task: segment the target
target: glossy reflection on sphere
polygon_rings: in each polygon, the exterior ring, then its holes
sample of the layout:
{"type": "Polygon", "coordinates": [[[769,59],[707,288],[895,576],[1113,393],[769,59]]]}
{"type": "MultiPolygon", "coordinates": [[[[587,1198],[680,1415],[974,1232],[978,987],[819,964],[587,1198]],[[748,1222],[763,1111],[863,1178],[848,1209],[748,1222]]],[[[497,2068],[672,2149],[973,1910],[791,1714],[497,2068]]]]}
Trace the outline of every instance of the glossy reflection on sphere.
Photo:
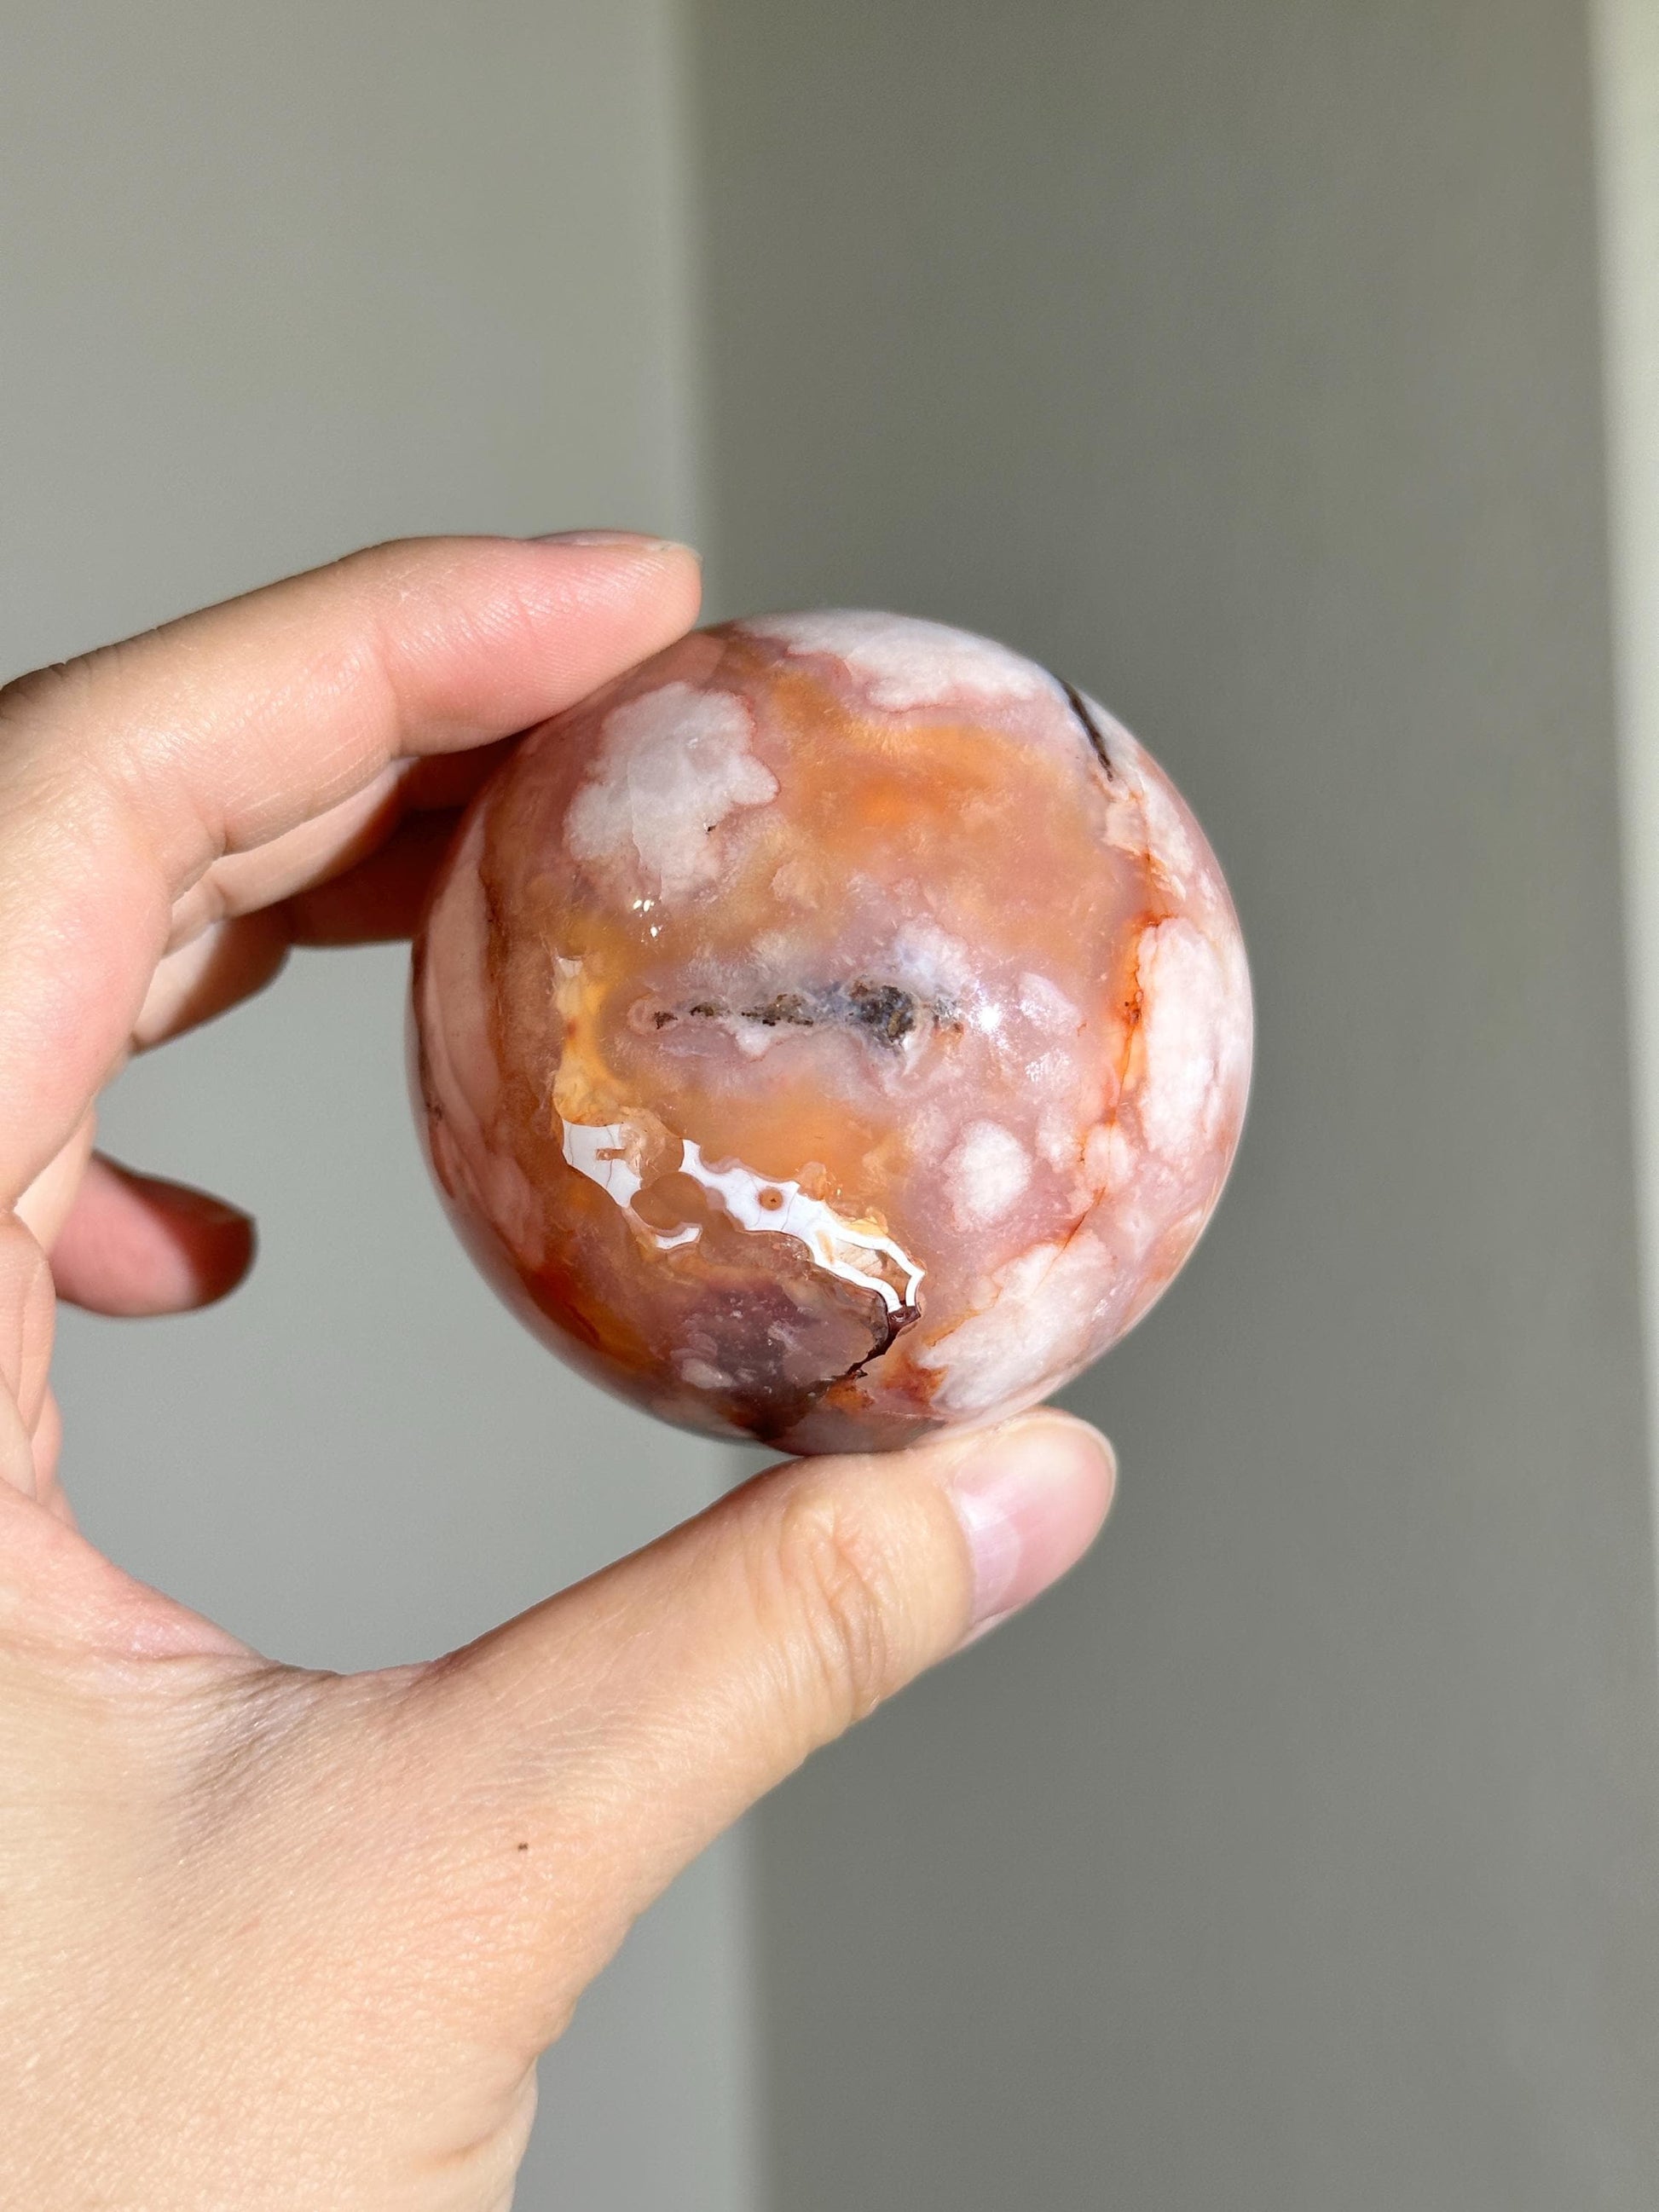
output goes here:
{"type": "Polygon", "coordinates": [[[589,1375],[673,1422],[801,1452],[899,1445],[941,1425],[982,1421],[1032,1404],[1072,1376],[1138,1319],[1182,1264],[1220,1194],[1243,1115],[1251,1048],[1250,986],[1235,915],[1216,862],[1188,810],[1145,750],[1101,708],[1015,653],[961,631],[884,614],[820,612],[752,619],[692,635],[529,736],[478,797],[445,865],[415,951],[416,1096],[435,1177],[469,1249],[531,1326],[589,1375]]]}

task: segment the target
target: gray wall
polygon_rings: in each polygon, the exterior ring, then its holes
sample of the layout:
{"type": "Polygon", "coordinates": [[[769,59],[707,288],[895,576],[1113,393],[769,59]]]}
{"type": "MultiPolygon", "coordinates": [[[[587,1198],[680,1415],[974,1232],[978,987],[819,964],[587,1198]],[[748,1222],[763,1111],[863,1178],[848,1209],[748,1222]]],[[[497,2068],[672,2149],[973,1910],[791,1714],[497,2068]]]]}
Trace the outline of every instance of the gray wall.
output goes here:
{"type": "Polygon", "coordinates": [[[975,2],[701,0],[714,524],[722,603],[884,602],[981,626],[1058,665],[1115,706],[1167,761],[1212,828],[1236,884],[1261,991],[1260,1080],[1236,1186],[1194,1267],[1143,1329],[1073,1394],[1123,1446],[1121,1503],[1100,1552],[1061,1594],[908,1696],[784,1790],[758,1822],[759,1933],[774,2203],[791,2212],[1042,2212],[1651,2207],[1659,2182],[1659,1854],[1653,1610],[1620,950],[1590,102],[1583,11],[1554,0],[975,2]]]}
{"type": "MultiPolygon", "coordinates": [[[[301,1],[259,10],[181,0],[137,9],[0,7],[0,665],[15,671],[385,534],[446,528],[531,531],[611,520],[692,531],[673,22],[656,0],[492,0],[468,8],[301,1]]],[[[224,1309],[187,1321],[122,1325],[66,1316],[58,1369],[67,1420],[66,1477],[86,1526],[118,1559],[284,1658],[338,1667],[410,1657],[465,1638],[679,1517],[708,1494],[720,1461],[590,1393],[539,1352],[485,1293],[441,1222],[417,1158],[403,1088],[401,953],[305,958],[258,1004],[135,1068],[110,1102],[104,1135],[117,1155],[219,1188],[258,1212],[264,1243],[253,1281],[224,1309]]],[[[647,1921],[544,2070],[543,2110],[520,2204],[741,2212],[750,2191],[741,1863],[731,1847],[715,1853],[647,1921]]]]}
{"type": "MultiPolygon", "coordinates": [[[[1619,707],[1621,815],[1640,1208],[1643,1234],[1647,1372],[1659,1383],[1659,11],[1651,0],[1596,0],[1591,9],[1601,219],[1602,301],[1613,592],[1614,661],[1619,707]]],[[[1648,1405],[1650,1468],[1659,1471],[1659,1387],[1650,1387],[1648,1405]]]]}

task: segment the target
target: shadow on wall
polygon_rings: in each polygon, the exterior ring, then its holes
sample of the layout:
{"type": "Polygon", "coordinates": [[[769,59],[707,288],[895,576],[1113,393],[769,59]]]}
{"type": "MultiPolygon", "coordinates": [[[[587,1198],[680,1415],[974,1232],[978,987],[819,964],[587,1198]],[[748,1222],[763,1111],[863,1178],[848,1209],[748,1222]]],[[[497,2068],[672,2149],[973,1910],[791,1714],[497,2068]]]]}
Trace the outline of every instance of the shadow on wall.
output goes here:
{"type": "Polygon", "coordinates": [[[1125,1486],[1102,1551],[1066,1589],[812,1766],[762,1817],[760,1953],[775,2202],[793,2212],[1127,2206],[1537,2208],[1650,2204],[1656,2174],[1655,1657],[1620,988],[1592,171],[1583,20],[1577,8],[1226,6],[848,4],[827,11],[708,0],[698,8],[718,611],[815,602],[896,605],[1000,634],[1103,697],[1164,758],[1211,830],[1238,894],[1261,1001],[1258,1087],[1237,1181],[1200,1255],[1152,1318],[1071,1395],[1119,1439],[1125,1486]]]}

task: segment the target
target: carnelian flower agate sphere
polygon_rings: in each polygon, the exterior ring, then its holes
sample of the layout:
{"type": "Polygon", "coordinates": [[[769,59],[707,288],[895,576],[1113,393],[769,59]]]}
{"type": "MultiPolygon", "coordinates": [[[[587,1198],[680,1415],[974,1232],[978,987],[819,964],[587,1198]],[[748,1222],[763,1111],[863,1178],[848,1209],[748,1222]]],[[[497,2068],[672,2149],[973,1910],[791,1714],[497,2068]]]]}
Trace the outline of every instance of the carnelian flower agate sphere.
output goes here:
{"type": "Polygon", "coordinates": [[[1097,704],[1001,646],[928,622],[845,611],[753,618],[692,634],[528,736],[478,795],[440,875],[415,951],[416,1084],[434,1177],[473,1256],[530,1325],[586,1374],[674,1423],[802,1453],[890,1446],[1024,1408],[1073,1376],[1141,1316],[1182,1263],[1216,1202],[1241,1130],[1251,1050],[1250,988],[1238,927],[1218,866],[1188,809],[1143,749],[1097,704]]]}

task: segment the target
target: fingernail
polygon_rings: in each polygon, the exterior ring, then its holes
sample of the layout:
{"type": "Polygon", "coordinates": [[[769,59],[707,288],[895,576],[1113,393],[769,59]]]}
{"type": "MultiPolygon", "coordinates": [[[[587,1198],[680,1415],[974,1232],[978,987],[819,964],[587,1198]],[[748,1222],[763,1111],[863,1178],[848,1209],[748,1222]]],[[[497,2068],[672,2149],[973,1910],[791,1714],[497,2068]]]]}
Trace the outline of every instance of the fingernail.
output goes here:
{"type": "Polygon", "coordinates": [[[253,1226],[253,1216],[244,1209],[207,1193],[188,1189],[184,1192],[179,1210],[191,1213],[206,1226],[253,1226]]]}
{"type": "Polygon", "coordinates": [[[210,1227],[237,1225],[252,1227],[253,1217],[246,1211],[209,1192],[164,1178],[149,1176],[125,1168],[120,1171],[132,1185],[151,1191],[169,1212],[187,1217],[210,1227]]]}
{"type": "Polygon", "coordinates": [[[948,1480],[951,1496],[969,1541],[973,1569],[972,1634],[980,1634],[1027,1603],[1062,1576],[1086,1551],[1106,1516],[1115,1482],[1115,1460],[1110,1446],[1097,1431],[1070,1416],[1046,1413],[977,1439],[948,1480]]]}
{"type": "Polygon", "coordinates": [[[537,534],[530,542],[556,544],[587,548],[626,548],[642,553],[682,551],[698,558],[695,548],[668,538],[617,529],[578,529],[537,534]]]}

